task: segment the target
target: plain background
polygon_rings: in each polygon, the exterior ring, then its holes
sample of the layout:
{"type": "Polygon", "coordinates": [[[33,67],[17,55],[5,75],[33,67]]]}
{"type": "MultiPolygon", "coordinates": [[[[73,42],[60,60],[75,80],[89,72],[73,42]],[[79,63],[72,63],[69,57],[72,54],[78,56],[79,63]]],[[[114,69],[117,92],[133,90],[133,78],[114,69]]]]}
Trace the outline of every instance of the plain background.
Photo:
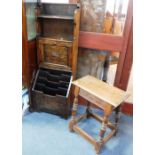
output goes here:
{"type": "MultiPolygon", "coordinates": [[[[3,155],[22,155],[22,0],[17,0],[15,1],[1,1],[0,6],[0,74],[0,145],[0,154],[3,155]]],[[[150,155],[155,154],[154,144],[155,134],[155,90],[155,46],[155,8],[154,1],[150,0],[145,1],[137,0],[134,3],[134,52],[133,75],[133,80],[134,98],[133,102],[134,108],[134,114],[133,118],[134,122],[134,155],[150,155]]]]}

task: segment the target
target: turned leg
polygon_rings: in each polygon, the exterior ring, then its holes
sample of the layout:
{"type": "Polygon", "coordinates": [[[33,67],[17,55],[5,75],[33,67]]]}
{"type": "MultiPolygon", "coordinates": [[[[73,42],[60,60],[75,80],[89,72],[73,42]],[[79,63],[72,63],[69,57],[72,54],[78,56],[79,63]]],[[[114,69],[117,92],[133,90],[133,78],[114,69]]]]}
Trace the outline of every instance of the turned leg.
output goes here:
{"type": "Polygon", "coordinates": [[[100,153],[101,147],[102,146],[104,142],[103,141],[105,133],[107,128],[109,117],[112,111],[112,106],[107,107],[104,111],[104,114],[103,119],[101,124],[101,128],[99,133],[99,137],[96,143],[95,147],[96,153],[100,153]]]}
{"type": "Polygon", "coordinates": [[[90,108],[90,104],[92,104],[88,101],[87,101],[86,114],[86,118],[89,118],[90,116],[91,109],[90,108]]]}
{"type": "Polygon", "coordinates": [[[99,141],[103,141],[102,140],[106,131],[108,120],[108,116],[104,116],[103,121],[101,125],[101,127],[99,135],[99,141]]]}
{"type": "Polygon", "coordinates": [[[80,88],[79,87],[75,87],[74,94],[74,100],[72,110],[72,118],[69,124],[69,127],[70,131],[73,131],[73,127],[75,123],[75,117],[77,112],[78,104],[78,97],[80,88]]]}
{"type": "Polygon", "coordinates": [[[104,82],[107,82],[107,78],[110,64],[109,58],[110,56],[109,51],[106,56],[106,57],[105,61],[103,65],[104,71],[102,79],[104,82]]]}
{"type": "Polygon", "coordinates": [[[100,153],[101,147],[103,143],[102,142],[103,138],[105,134],[108,122],[108,119],[109,115],[105,115],[103,118],[103,121],[102,122],[100,131],[98,140],[95,146],[95,149],[97,154],[100,153]]]}
{"type": "Polygon", "coordinates": [[[115,111],[115,123],[116,131],[115,136],[118,130],[119,123],[121,111],[121,106],[120,106],[116,108],[115,111]]]}

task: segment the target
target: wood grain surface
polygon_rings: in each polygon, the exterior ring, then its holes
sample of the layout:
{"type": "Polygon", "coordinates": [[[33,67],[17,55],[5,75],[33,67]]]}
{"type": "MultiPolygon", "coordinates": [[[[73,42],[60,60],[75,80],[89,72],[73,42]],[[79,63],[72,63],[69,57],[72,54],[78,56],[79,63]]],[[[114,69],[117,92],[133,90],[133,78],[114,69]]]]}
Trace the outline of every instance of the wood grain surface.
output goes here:
{"type": "Polygon", "coordinates": [[[72,84],[76,85],[77,86],[91,94],[108,103],[114,106],[115,107],[119,106],[129,95],[130,94],[128,94],[124,91],[120,89],[107,84],[107,83],[104,82],[95,78],[95,77],[88,75],[84,77],[72,82],[72,84]]]}

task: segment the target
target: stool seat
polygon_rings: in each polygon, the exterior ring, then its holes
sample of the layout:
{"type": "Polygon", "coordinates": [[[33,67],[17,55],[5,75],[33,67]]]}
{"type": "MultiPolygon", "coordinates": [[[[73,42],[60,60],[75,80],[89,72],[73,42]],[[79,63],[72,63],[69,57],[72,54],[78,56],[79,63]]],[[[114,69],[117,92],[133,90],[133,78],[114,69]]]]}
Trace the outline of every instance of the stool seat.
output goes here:
{"type": "Polygon", "coordinates": [[[72,82],[72,84],[73,84],[79,87],[87,92],[104,101],[114,106],[115,107],[119,106],[120,104],[128,98],[129,94],[128,94],[124,91],[116,87],[110,85],[105,82],[102,81],[92,76],[88,75],[84,77],[72,82]]]}
{"type": "Polygon", "coordinates": [[[88,75],[86,76],[81,78],[77,80],[72,82],[73,85],[75,85],[74,96],[74,101],[72,111],[72,118],[70,122],[69,123],[69,130],[73,132],[74,131],[78,133],[82,136],[87,140],[95,147],[96,153],[100,152],[102,146],[114,135],[116,135],[117,129],[118,131],[118,126],[120,115],[120,106],[122,102],[126,100],[129,95],[124,91],[120,89],[110,85],[92,76],[88,75]],[[89,118],[91,117],[95,119],[101,123],[101,126],[98,139],[95,139],[90,135],[83,130],[78,126],[78,122],[85,118],[89,118]],[[77,117],[76,118],[76,114],[78,109],[78,97],[79,95],[87,100],[87,105],[86,112],[77,117]],[[90,104],[92,104],[104,111],[104,113],[102,117],[92,112],[91,107],[90,109],[90,104]],[[115,122],[116,123],[112,123],[108,120],[110,115],[115,108],[116,113],[115,122]],[[108,128],[112,131],[107,135],[105,134],[107,129],[108,128]]]}

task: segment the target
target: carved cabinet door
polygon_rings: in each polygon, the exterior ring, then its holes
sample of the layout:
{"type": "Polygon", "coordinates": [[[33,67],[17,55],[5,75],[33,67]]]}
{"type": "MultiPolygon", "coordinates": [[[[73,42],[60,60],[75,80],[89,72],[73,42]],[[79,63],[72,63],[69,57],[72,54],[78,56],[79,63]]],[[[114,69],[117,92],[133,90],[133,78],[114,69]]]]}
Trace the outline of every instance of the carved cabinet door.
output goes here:
{"type": "Polygon", "coordinates": [[[60,65],[67,66],[71,67],[72,57],[71,58],[72,52],[72,45],[68,43],[62,42],[43,40],[39,40],[38,55],[39,58],[38,59],[39,62],[37,63],[43,62],[47,62],[60,65]]]}

